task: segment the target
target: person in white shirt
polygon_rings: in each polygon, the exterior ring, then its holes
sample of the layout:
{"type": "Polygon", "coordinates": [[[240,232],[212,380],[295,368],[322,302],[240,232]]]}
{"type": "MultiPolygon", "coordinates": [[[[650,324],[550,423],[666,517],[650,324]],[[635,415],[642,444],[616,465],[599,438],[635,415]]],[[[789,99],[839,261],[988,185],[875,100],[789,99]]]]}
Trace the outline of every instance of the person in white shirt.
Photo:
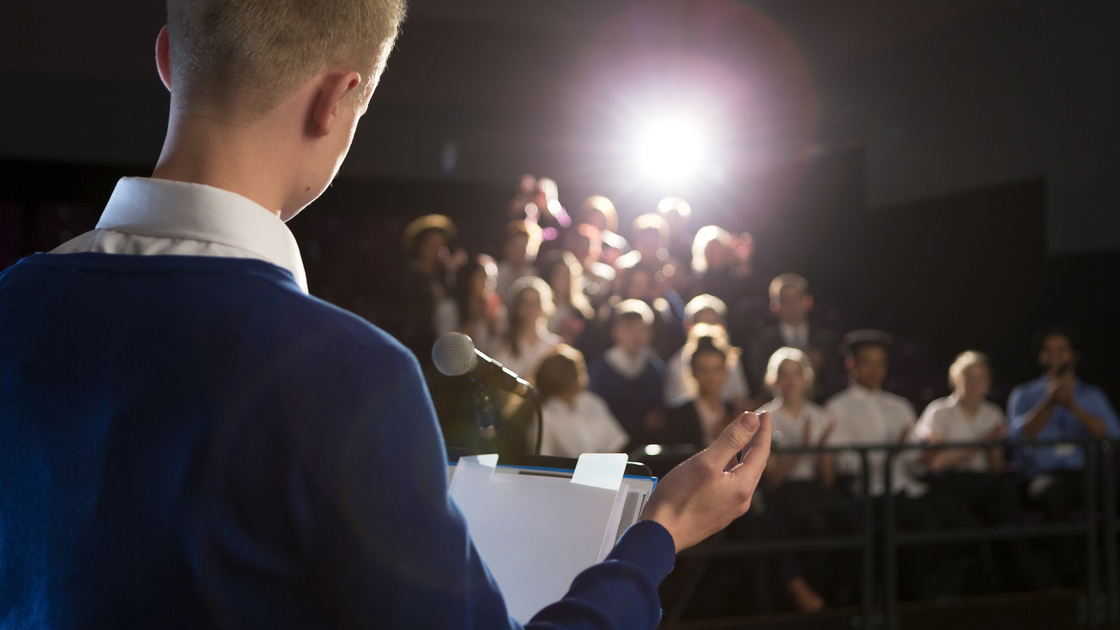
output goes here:
{"type": "MultiPolygon", "coordinates": [[[[999,407],[986,399],[991,387],[991,370],[988,356],[976,351],[966,351],[959,355],[949,369],[949,382],[954,391],[952,395],[932,401],[924,410],[916,430],[918,437],[930,445],[958,442],[994,442],[1003,440],[1007,433],[1007,418],[999,407]]],[[[1023,512],[1013,477],[1002,474],[1004,457],[1002,444],[987,447],[931,449],[924,456],[930,472],[930,483],[938,490],[952,496],[989,524],[1004,524],[1021,522],[1023,512]]],[[[1016,541],[994,548],[1000,555],[997,576],[1006,588],[1030,588],[1034,586],[1028,547],[1024,541],[1016,541]]]]}
{"type": "MultiPolygon", "coordinates": [[[[691,299],[686,305],[684,310],[683,325],[686,336],[691,342],[693,327],[699,324],[723,327],[726,331],[726,321],[727,307],[720,299],[709,294],[702,294],[691,299]]],[[[667,359],[664,381],[664,397],[666,408],[673,408],[685,402],[691,396],[687,375],[688,367],[683,359],[684,347],[667,359]]],[[[730,371],[721,391],[721,399],[738,412],[749,409],[750,392],[742,361],[737,359],[729,368],[730,371]]]]}
{"type": "MultiPolygon", "coordinates": [[[[859,514],[856,504],[849,495],[835,487],[834,455],[830,453],[781,453],[781,448],[821,447],[825,445],[836,426],[836,420],[829,412],[811,401],[815,373],[809,356],[799,349],[786,347],[775,352],[768,364],[765,381],[775,398],[759,409],[771,413],[775,446],[763,477],[767,501],[783,518],[787,531],[794,536],[819,537],[834,535],[853,535],[858,531],[859,514]]],[[[845,551],[804,554],[801,563],[812,584],[835,604],[853,603],[857,581],[858,553],[845,551]]]]}
{"type": "MultiPolygon", "coordinates": [[[[562,344],[557,346],[542,358],[534,376],[542,403],[543,429],[540,454],[576,458],[584,452],[618,452],[629,442],[629,436],[611,413],[604,400],[587,389],[587,372],[583,356],[572,347],[562,344]]],[[[535,423],[530,423],[527,432],[527,445],[531,453],[535,444],[537,428],[535,423]]]]}
{"type": "Polygon", "coordinates": [[[535,275],[534,265],[541,240],[540,229],[535,222],[521,220],[509,223],[502,244],[502,259],[497,265],[497,293],[502,299],[506,299],[514,282],[523,277],[535,275]]]}
{"type": "MultiPolygon", "coordinates": [[[[831,398],[825,407],[837,418],[836,428],[827,441],[830,445],[853,446],[892,446],[916,442],[914,409],[906,398],[883,391],[882,386],[887,376],[890,336],[879,331],[862,330],[849,333],[845,340],[848,352],[845,363],[851,383],[847,389],[831,398]]],[[[886,451],[876,449],[868,453],[868,477],[870,498],[878,502],[888,490],[885,486],[885,465],[891,465],[891,488],[899,526],[909,530],[925,530],[976,526],[977,522],[964,505],[945,493],[934,491],[914,477],[919,450],[904,450],[888,460],[886,451]]],[[[963,577],[960,560],[962,552],[945,547],[914,546],[900,564],[907,571],[900,584],[913,597],[925,599],[958,594],[963,577]]],[[[854,452],[840,454],[836,459],[837,472],[854,478],[853,490],[858,494],[862,475],[859,458],[854,452]]]]}

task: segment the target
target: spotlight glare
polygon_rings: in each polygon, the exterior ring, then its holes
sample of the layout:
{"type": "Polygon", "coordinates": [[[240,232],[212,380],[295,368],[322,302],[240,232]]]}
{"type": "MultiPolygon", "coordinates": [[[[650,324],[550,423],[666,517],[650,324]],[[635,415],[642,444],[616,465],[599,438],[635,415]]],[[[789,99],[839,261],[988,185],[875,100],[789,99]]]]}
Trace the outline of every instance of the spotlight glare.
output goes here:
{"type": "Polygon", "coordinates": [[[703,159],[704,138],[700,128],[690,121],[678,118],[668,118],[655,121],[645,128],[638,142],[638,155],[642,172],[649,178],[664,181],[679,181],[692,178],[698,171],[703,159]]]}

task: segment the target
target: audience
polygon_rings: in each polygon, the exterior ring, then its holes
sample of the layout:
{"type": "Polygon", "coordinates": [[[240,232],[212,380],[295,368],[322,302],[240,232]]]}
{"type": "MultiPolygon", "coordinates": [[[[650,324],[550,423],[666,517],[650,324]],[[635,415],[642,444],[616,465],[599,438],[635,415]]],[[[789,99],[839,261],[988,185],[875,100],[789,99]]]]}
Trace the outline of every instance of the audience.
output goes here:
{"type": "Polygon", "coordinates": [[[515,281],[523,277],[536,275],[534,264],[541,241],[540,228],[534,223],[527,221],[515,221],[508,224],[502,244],[503,259],[497,264],[497,282],[496,287],[497,295],[504,297],[508,295],[510,288],[515,281]]]}
{"type": "Polygon", "coordinates": [[[435,318],[435,330],[437,337],[455,330],[470,335],[477,349],[488,353],[501,336],[505,311],[497,294],[494,289],[497,275],[496,264],[487,256],[481,256],[465,263],[459,268],[449,295],[441,300],[436,309],[435,318]]]}
{"type": "Polygon", "coordinates": [[[611,333],[614,344],[592,364],[589,375],[589,389],[602,397],[631,438],[631,445],[656,443],[665,425],[662,389],[664,365],[650,347],[654,317],[652,310],[642,300],[628,299],[620,302],[613,310],[611,333]]]}
{"type": "MultiPolygon", "coordinates": [[[[702,294],[689,301],[684,310],[683,330],[687,338],[691,340],[694,327],[699,324],[722,327],[726,333],[726,305],[714,296],[702,294]]],[[[666,362],[664,393],[666,406],[670,408],[678,405],[689,396],[688,379],[682,348],[672,355],[666,362]]],[[[748,409],[750,394],[741,358],[732,364],[721,394],[722,400],[730,404],[737,413],[748,409]]]]}
{"type": "MultiPolygon", "coordinates": [[[[954,390],[951,396],[932,401],[924,410],[916,430],[918,437],[930,445],[957,442],[998,442],[1007,435],[1007,421],[1002,409],[985,399],[991,388],[991,371],[988,357],[972,350],[960,354],[949,369],[949,381],[954,390]]],[[[1003,524],[1019,522],[1022,518],[1022,509],[1011,477],[1002,475],[1004,457],[1002,444],[985,448],[981,447],[934,449],[926,455],[933,487],[954,498],[989,524],[1003,524]]],[[[999,564],[1002,583],[1011,588],[1032,587],[1033,573],[1026,544],[1019,540],[1003,551],[999,564]]]]}
{"type": "MultiPolygon", "coordinates": [[[[981,352],[962,352],[949,368],[950,395],[927,404],[918,423],[908,400],[882,390],[888,372],[889,334],[859,330],[847,335],[842,357],[835,333],[810,322],[815,302],[804,277],[790,272],[776,276],[767,287],[752,266],[754,239],[711,224],[690,233],[691,206],[672,196],[631,221],[630,244],[620,235],[618,210],[605,196],[587,197],[570,223],[551,179],[526,176],[500,243],[501,262],[456,251],[457,230],[445,215],[425,215],[408,224],[402,241],[408,264],[383,323],[427,365],[434,337],[454,329],[470,335],[479,348],[540,388],[545,418],[542,453],[575,457],[586,451],[614,451],[652,443],[702,448],[739,412],[759,405],[773,417],[775,449],[762,480],[770,514],[753,513],[754,524],[775,537],[853,536],[860,528],[860,500],[874,501],[877,513],[887,492],[892,493],[898,524],[906,530],[927,530],[978,525],[1011,526],[1024,520],[1024,508],[1038,510],[1051,521],[1068,520],[1085,508],[1085,451],[1079,440],[1120,437],[1120,420],[1103,391],[1076,378],[1078,358],[1071,333],[1055,326],[1040,333],[1036,341],[1042,376],[1012,391],[1007,416],[990,400],[991,364],[981,352]],[[855,451],[792,453],[782,449],[892,446],[913,445],[894,454],[872,448],[865,471],[855,451]],[[987,447],[938,447],[955,442],[993,442],[987,447]],[[1009,465],[1005,469],[1003,440],[1012,439],[1009,465]],[[885,484],[885,465],[891,466],[891,488],[885,484]],[[865,473],[869,492],[861,496],[865,473]]],[[[832,603],[854,603],[856,561],[848,551],[784,557],[769,565],[802,611],[815,609],[819,591],[832,603]]],[[[1055,540],[1051,578],[1021,539],[992,543],[996,568],[990,576],[1004,589],[1026,588],[1056,580],[1073,586],[1083,580],[1085,568],[1078,538],[1055,540]]],[[[914,595],[931,598],[958,589],[967,563],[958,545],[905,548],[903,585],[914,595]]],[[[478,446],[476,388],[436,377],[431,382],[449,446],[478,446]]],[[[499,449],[532,450],[536,429],[527,405],[511,413],[515,401],[506,401],[499,415],[499,449]]]]}
{"type": "MultiPolygon", "coordinates": [[[[1014,439],[1028,442],[1120,437],[1120,420],[1102,389],[1077,379],[1076,370],[1079,356],[1075,348],[1073,333],[1055,325],[1036,334],[1039,364],[1044,373],[1038,378],[1015,388],[1009,397],[1010,435],[1014,439]]],[[[1086,461],[1084,446],[1070,442],[1066,443],[1021,446],[1015,455],[1026,475],[1025,495],[1030,506],[1040,510],[1052,521],[1068,520],[1076,509],[1084,509],[1086,493],[1084,469],[1086,461]]],[[[1054,550],[1060,578],[1065,585],[1077,585],[1084,580],[1084,557],[1075,539],[1063,538],[1055,541],[1054,550]]]]}
{"type": "MultiPolygon", "coordinates": [[[[863,330],[850,333],[846,341],[848,352],[846,363],[851,382],[849,387],[829,400],[826,408],[836,419],[836,427],[828,440],[831,445],[881,445],[906,444],[915,441],[914,429],[915,417],[912,406],[905,398],[881,390],[887,375],[890,337],[883,332],[863,330]]],[[[930,491],[929,487],[915,478],[913,469],[918,452],[914,450],[902,451],[891,461],[891,488],[886,487],[884,467],[888,456],[884,450],[873,450],[868,455],[868,493],[878,504],[885,493],[894,494],[897,519],[901,527],[912,530],[925,530],[973,526],[975,521],[964,507],[949,495],[930,491]]],[[[910,550],[910,558],[902,565],[910,570],[907,583],[917,597],[934,598],[960,586],[959,554],[919,546],[910,550]]],[[[842,453],[836,460],[837,471],[857,480],[852,489],[859,494],[863,472],[855,453],[842,453]]]]}
{"type": "Polygon", "coordinates": [[[779,348],[788,347],[800,349],[810,358],[816,377],[815,400],[824,401],[840,389],[840,358],[836,348],[835,334],[831,331],[811,324],[808,319],[814,304],[813,296],[808,292],[808,282],[801,276],[790,272],[774,278],[769,287],[770,310],[776,318],[776,323],[760,330],[754,337],[750,346],[748,376],[751,388],[759,392],[770,358],[779,348]]]}
{"type": "MultiPolygon", "coordinates": [[[[543,357],[535,374],[535,381],[541,398],[543,425],[540,454],[576,458],[584,452],[618,452],[628,443],[629,437],[612,414],[603,399],[587,389],[587,373],[583,357],[578,351],[561,343],[543,357]]],[[[530,421],[527,432],[528,445],[531,453],[536,439],[537,427],[530,421]]]]}
{"type": "Polygon", "coordinates": [[[561,339],[547,330],[547,321],[553,310],[552,292],[547,283],[535,276],[526,276],[515,281],[511,287],[507,301],[508,328],[493,349],[492,358],[501,363],[520,376],[529,379],[541,357],[561,343],[561,339]]]}
{"type": "Polygon", "coordinates": [[[738,364],[738,350],[729,345],[726,333],[722,327],[715,325],[698,324],[693,329],[694,333],[682,351],[687,358],[689,369],[690,392],[669,411],[668,420],[662,442],[669,444],[691,444],[701,448],[710,444],[735,417],[735,408],[722,397],[730,366],[738,364]]]}

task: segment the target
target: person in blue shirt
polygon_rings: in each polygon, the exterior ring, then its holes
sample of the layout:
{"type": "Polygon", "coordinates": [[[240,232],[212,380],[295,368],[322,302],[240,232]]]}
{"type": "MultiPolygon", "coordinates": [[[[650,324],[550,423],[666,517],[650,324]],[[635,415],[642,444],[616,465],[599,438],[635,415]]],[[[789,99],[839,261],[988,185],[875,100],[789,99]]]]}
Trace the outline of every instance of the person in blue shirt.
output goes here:
{"type": "MultiPolygon", "coordinates": [[[[325,191],[339,169],[392,48],[404,10],[401,0],[168,0],[168,22],[157,38],[156,59],[161,78],[171,93],[169,130],[152,178],[122,178],[95,228],[48,253],[27,257],[0,275],[0,626],[6,628],[517,628],[448,490],[445,446],[416,358],[397,341],[362,319],[310,296],[296,240],[284,224],[325,191]]],[[[527,625],[532,628],[653,628],[661,618],[657,586],[673,566],[676,552],[698,543],[746,512],[769,453],[769,416],[746,414],[732,422],[711,447],[667,474],[606,560],[580,573],[563,599],[542,609],[527,625]]]]}
{"type": "MultiPolygon", "coordinates": [[[[1029,443],[1018,448],[1016,455],[1026,477],[1026,495],[1029,505],[1042,511],[1050,521],[1068,520],[1075,510],[1084,509],[1086,496],[1085,479],[1085,446],[1074,443],[1031,446],[1032,441],[1077,440],[1120,437],[1120,419],[1104,391],[1079,379],[1075,373],[1079,356],[1075,349],[1073,334],[1064,328],[1053,326],[1039,332],[1036,338],[1039,362],[1045,373],[1038,378],[1018,386],[1011,392],[1008,403],[1011,440],[1029,443]]],[[[1059,539],[1055,554],[1063,582],[1074,586],[1083,578],[1083,553],[1079,553],[1072,540],[1059,539]]]]}

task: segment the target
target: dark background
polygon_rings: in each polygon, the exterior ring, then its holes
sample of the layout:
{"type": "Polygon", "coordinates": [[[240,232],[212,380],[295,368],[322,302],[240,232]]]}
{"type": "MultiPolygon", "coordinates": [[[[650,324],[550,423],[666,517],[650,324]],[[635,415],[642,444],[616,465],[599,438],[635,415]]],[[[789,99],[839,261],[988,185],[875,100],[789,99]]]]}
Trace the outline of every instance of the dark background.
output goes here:
{"type": "MultiPolygon", "coordinates": [[[[816,319],[834,328],[881,327],[897,335],[893,387],[919,402],[944,393],[943,375],[952,356],[968,347],[988,351],[995,361],[999,399],[1017,382],[1036,375],[1029,337],[1037,327],[1058,320],[1079,329],[1084,342],[1082,376],[1120,400],[1116,282],[1120,277],[1120,62],[1120,9],[1108,1],[978,0],[930,2],[693,0],[685,2],[503,0],[495,1],[417,0],[343,171],[323,197],[290,223],[303,251],[312,292],[376,321],[388,305],[379,300],[386,274],[394,273],[403,223],[420,213],[442,212],[454,217],[469,251],[491,251],[518,176],[525,171],[558,179],[562,202],[571,210],[588,194],[603,193],[617,202],[625,225],[667,193],[682,194],[693,203],[696,225],[714,222],[755,235],[757,269],[766,273],[796,271],[808,276],[817,298],[816,319]],[[674,108],[695,112],[712,136],[710,164],[696,181],[674,188],[637,178],[628,160],[628,136],[647,112],[674,108]]],[[[119,175],[149,173],[162,143],[169,100],[155,73],[152,52],[164,12],[161,2],[122,0],[112,5],[46,0],[0,7],[0,266],[90,228],[119,175]]]]}

